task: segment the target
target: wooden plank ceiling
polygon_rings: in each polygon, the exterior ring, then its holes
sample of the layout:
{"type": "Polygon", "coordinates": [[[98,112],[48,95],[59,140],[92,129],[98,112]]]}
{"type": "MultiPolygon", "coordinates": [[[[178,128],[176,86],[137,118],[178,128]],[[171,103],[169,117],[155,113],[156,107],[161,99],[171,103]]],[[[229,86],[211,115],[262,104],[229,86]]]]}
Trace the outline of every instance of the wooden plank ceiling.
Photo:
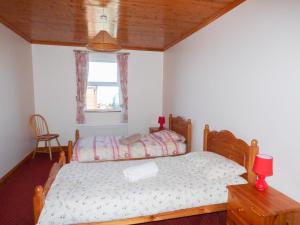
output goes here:
{"type": "Polygon", "coordinates": [[[118,39],[119,44],[124,48],[131,49],[164,51],[191,34],[224,14],[245,0],[0,0],[0,21],[27,40],[32,43],[37,43],[61,45],[83,46],[98,33],[100,29],[105,29],[118,39]],[[106,18],[100,18],[104,14],[106,18]]]}

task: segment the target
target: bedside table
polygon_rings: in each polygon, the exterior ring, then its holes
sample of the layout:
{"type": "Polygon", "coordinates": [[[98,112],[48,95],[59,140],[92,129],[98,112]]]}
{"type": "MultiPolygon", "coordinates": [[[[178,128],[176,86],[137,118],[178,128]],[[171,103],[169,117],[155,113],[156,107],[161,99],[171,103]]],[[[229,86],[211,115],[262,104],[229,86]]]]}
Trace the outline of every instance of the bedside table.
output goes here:
{"type": "MultiPolygon", "coordinates": [[[[159,127],[150,127],[149,129],[149,133],[152,133],[160,131],[159,127]]],[[[166,128],[161,129],[164,130],[166,130],[166,128]]]]}
{"type": "Polygon", "coordinates": [[[297,223],[300,213],[300,204],[281,193],[270,187],[266,190],[261,192],[257,191],[254,184],[246,184],[244,185],[237,185],[227,186],[229,194],[227,209],[227,225],[300,225],[298,221],[297,223]]]}

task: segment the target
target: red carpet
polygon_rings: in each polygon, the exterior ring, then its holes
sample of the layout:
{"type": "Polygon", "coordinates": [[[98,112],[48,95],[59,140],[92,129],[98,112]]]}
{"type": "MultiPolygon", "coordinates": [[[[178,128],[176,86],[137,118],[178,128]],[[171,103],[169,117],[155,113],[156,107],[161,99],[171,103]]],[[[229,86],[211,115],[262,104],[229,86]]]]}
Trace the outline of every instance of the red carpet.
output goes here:
{"type": "MultiPolygon", "coordinates": [[[[39,184],[43,184],[46,180],[53,162],[57,161],[57,155],[55,155],[53,161],[51,162],[48,155],[44,154],[38,154],[35,159],[29,161],[24,164],[7,180],[5,184],[0,186],[0,225],[34,225],[33,217],[32,200],[34,187],[39,184]]],[[[155,222],[144,224],[145,225],[217,225],[226,225],[226,213],[222,212],[190,217],[176,219],[164,221],[155,222]]]]}
{"type": "Polygon", "coordinates": [[[24,164],[7,180],[5,184],[0,186],[0,225],[34,225],[33,215],[32,200],[33,195],[34,187],[39,184],[44,184],[47,178],[49,172],[52,165],[57,159],[55,156],[52,162],[50,162],[48,154],[37,154],[35,159],[28,161],[24,164]]]}

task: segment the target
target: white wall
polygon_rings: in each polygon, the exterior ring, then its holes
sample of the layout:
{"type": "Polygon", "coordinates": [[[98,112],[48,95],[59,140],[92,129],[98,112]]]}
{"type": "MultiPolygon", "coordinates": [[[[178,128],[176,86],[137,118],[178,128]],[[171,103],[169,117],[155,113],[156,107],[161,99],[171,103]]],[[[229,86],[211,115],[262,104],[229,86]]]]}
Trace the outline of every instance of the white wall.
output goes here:
{"type": "Polygon", "coordinates": [[[1,105],[0,116],[0,177],[2,177],[25,157],[32,149],[32,139],[28,124],[29,117],[34,111],[33,83],[32,70],[31,49],[31,45],[16,34],[1,24],[0,25],[0,101],[1,105]]]}
{"type": "Polygon", "coordinates": [[[300,169],[299,165],[300,149],[299,145],[300,135],[300,28],[300,1],[258,0],[252,0],[244,3],[230,12],[165,52],[164,65],[164,113],[173,112],[191,118],[194,126],[193,145],[194,150],[202,149],[202,130],[205,123],[209,123],[212,129],[228,129],[249,142],[253,138],[258,138],[261,152],[271,154],[274,158],[274,176],[268,179],[272,185],[300,201],[300,169]]]}
{"type": "Polygon", "coordinates": [[[68,139],[73,138],[75,129],[78,127],[83,135],[97,134],[102,135],[115,134],[119,134],[139,132],[146,132],[149,126],[156,123],[156,119],[162,112],[162,92],[163,70],[163,53],[158,52],[140,51],[125,51],[130,53],[128,65],[128,74],[129,120],[128,124],[120,124],[120,113],[86,113],[87,119],[87,124],[78,126],[75,121],[76,111],[76,104],[75,100],[76,92],[76,81],[75,62],[73,50],[79,48],[58,46],[40,45],[33,45],[32,48],[35,98],[35,106],[36,112],[42,114],[46,117],[51,131],[61,133],[62,144],[66,144],[68,139]]]}

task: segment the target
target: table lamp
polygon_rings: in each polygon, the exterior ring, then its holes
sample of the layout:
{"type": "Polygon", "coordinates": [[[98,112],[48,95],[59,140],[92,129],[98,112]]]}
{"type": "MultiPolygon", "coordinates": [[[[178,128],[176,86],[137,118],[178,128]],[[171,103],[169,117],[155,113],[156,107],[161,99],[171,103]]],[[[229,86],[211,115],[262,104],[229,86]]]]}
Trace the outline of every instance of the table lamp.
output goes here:
{"type": "Polygon", "coordinates": [[[159,129],[161,130],[165,128],[163,126],[165,122],[165,117],[163,116],[159,116],[158,121],[159,125],[160,123],[159,129]]]}
{"type": "Polygon", "coordinates": [[[262,191],[263,191],[268,188],[268,185],[265,180],[265,177],[274,175],[273,174],[273,157],[268,155],[263,154],[260,154],[256,155],[254,164],[253,169],[253,170],[258,176],[258,178],[255,185],[257,190],[262,191]]]}

